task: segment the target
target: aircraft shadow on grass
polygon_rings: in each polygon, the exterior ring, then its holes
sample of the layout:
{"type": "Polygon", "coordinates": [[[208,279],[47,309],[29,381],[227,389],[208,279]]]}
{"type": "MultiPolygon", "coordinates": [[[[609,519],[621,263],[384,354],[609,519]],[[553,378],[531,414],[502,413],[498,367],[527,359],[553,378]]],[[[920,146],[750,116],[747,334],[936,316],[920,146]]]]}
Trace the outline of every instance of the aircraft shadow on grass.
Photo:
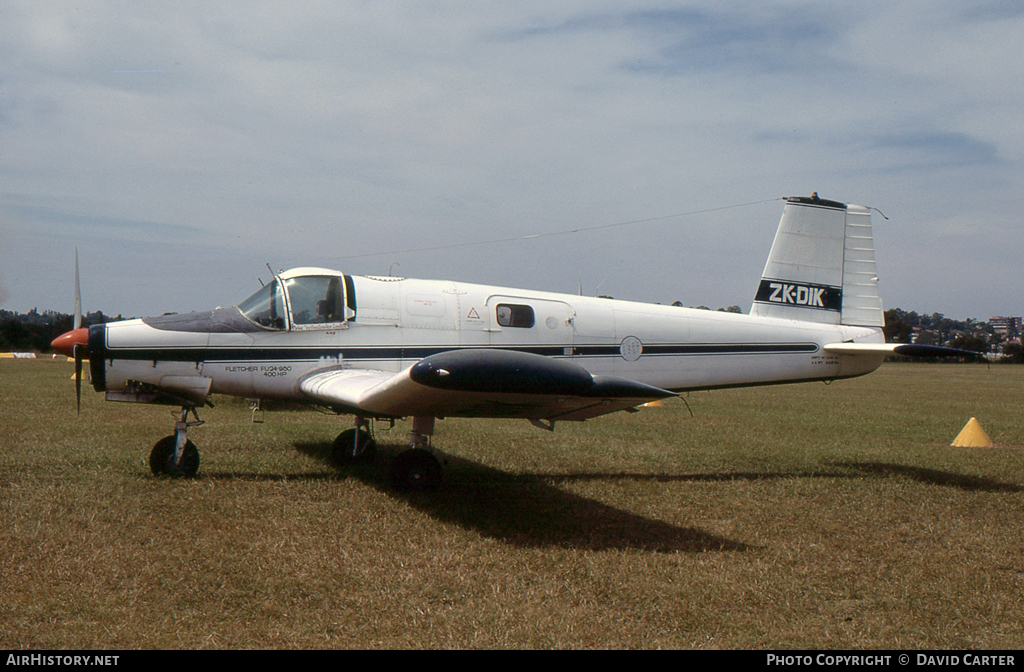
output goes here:
{"type": "MultiPolygon", "coordinates": [[[[437,492],[398,492],[391,488],[387,465],[405,446],[382,444],[375,462],[347,467],[339,473],[342,478],[352,477],[378,490],[401,499],[438,520],[457,525],[519,547],[560,547],[590,550],[636,550],[665,553],[676,552],[747,551],[757,547],[691,527],[683,527],[634,514],[570,492],[557,486],[563,483],[594,481],[709,482],[783,480],[799,478],[824,478],[841,479],[862,478],[864,474],[884,478],[900,476],[928,484],[952,487],[967,491],[1002,493],[1024,491],[1022,486],[993,479],[925,468],[878,462],[845,462],[832,465],[836,468],[798,472],[734,472],[706,474],[605,473],[595,472],[515,475],[462,458],[442,454],[447,470],[445,485],[437,492]]],[[[296,451],[323,463],[331,464],[331,445],[323,443],[295,443],[296,451]]],[[[249,478],[267,480],[323,480],[322,472],[295,476],[233,475],[229,478],[249,478]]]]}
{"type": "Polygon", "coordinates": [[[927,484],[951,487],[966,491],[1001,493],[1011,493],[1024,492],[1024,486],[991,478],[967,475],[934,469],[878,462],[843,462],[832,465],[839,469],[826,469],[792,472],[729,472],[709,474],[627,474],[591,473],[551,475],[546,478],[553,481],[614,480],[620,478],[666,482],[713,482],[738,481],[758,481],[806,478],[855,479],[867,474],[884,478],[895,476],[905,477],[927,484]]]}
{"type": "Polygon", "coordinates": [[[1013,483],[1009,483],[986,477],[966,475],[934,469],[879,462],[846,462],[836,465],[866,473],[885,477],[900,476],[912,479],[926,484],[957,488],[965,491],[999,493],[1015,493],[1024,491],[1024,487],[1013,483]]]}
{"type": "MultiPolygon", "coordinates": [[[[636,480],[691,482],[717,482],[737,480],[754,481],[807,478],[853,479],[862,477],[865,473],[883,478],[901,476],[927,484],[951,487],[966,491],[1001,493],[1014,493],[1024,491],[1022,486],[985,477],[968,475],[928,468],[878,462],[842,462],[832,465],[840,469],[826,469],[797,472],[730,472],[710,474],[685,474],[671,475],[649,474],[631,474],[621,476],[636,480]]],[[[551,476],[552,480],[610,480],[620,477],[614,474],[567,474],[551,476]]]]}
{"type": "MultiPolygon", "coordinates": [[[[634,514],[570,492],[550,483],[563,478],[537,474],[515,475],[469,460],[438,453],[446,465],[445,484],[436,492],[397,492],[390,485],[387,465],[405,446],[378,444],[378,458],[370,463],[345,468],[341,473],[405,501],[438,520],[454,524],[519,547],[560,547],[590,550],[637,550],[653,552],[751,551],[752,546],[692,527],[682,527],[634,514]]],[[[296,449],[311,458],[330,463],[330,444],[296,443],[296,449]]]]}

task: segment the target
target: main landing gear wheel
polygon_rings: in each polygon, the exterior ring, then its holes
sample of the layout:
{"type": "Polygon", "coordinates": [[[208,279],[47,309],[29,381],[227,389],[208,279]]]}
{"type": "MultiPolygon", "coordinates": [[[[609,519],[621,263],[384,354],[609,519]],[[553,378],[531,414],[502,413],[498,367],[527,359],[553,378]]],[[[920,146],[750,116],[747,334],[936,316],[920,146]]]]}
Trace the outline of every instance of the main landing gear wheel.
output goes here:
{"type": "Polygon", "coordinates": [[[442,478],[442,466],[440,462],[429,450],[421,448],[413,448],[400,453],[394,460],[391,467],[391,481],[394,488],[401,491],[416,491],[437,490],[440,486],[442,478]]]}
{"type": "Polygon", "coordinates": [[[175,465],[175,452],[177,440],[177,435],[170,435],[158,441],[153,447],[150,457],[150,466],[153,473],[159,476],[169,476],[175,478],[191,478],[197,473],[200,460],[199,453],[194,443],[190,440],[186,441],[181,458],[180,464],[175,465]]]}
{"type": "Polygon", "coordinates": [[[332,443],[331,460],[336,467],[342,467],[357,463],[367,462],[373,459],[376,453],[376,445],[367,428],[363,427],[357,427],[341,432],[332,443]]]}

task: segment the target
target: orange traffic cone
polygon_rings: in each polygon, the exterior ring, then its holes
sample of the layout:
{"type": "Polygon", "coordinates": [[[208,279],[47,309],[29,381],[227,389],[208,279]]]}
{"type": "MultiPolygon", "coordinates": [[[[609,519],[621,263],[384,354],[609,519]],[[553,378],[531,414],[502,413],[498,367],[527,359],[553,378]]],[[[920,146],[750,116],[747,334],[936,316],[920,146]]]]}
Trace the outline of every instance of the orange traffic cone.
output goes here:
{"type": "Polygon", "coordinates": [[[950,445],[956,447],[985,448],[992,447],[993,443],[976,418],[972,417],[950,445]]]}

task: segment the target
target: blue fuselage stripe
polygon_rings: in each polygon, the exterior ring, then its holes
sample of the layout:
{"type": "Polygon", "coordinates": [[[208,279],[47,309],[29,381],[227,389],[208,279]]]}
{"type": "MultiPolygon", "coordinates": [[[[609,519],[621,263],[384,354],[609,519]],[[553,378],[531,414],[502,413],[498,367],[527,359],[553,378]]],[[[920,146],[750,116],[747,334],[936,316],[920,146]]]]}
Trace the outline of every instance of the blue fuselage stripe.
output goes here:
{"type": "MultiPolygon", "coordinates": [[[[544,345],[540,346],[436,346],[348,347],[261,347],[235,348],[197,347],[169,348],[103,348],[101,358],[112,360],[199,362],[270,361],[316,361],[323,358],[341,358],[347,361],[418,360],[440,353],[461,350],[499,349],[555,357],[590,357],[620,357],[620,347],[616,345],[566,346],[544,345]]],[[[726,343],[722,344],[643,344],[642,357],[780,354],[799,354],[816,352],[820,347],[813,343],[726,343]]]]}

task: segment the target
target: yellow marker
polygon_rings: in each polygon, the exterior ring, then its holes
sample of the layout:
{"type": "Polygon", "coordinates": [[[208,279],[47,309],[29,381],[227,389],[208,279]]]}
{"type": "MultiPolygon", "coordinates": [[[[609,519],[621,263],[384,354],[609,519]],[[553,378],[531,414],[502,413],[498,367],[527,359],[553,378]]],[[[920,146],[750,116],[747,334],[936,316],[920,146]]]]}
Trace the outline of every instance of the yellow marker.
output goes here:
{"type": "Polygon", "coordinates": [[[987,448],[993,446],[993,443],[976,418],[972,417],[950,445],[956,447],[987,448]]]}

